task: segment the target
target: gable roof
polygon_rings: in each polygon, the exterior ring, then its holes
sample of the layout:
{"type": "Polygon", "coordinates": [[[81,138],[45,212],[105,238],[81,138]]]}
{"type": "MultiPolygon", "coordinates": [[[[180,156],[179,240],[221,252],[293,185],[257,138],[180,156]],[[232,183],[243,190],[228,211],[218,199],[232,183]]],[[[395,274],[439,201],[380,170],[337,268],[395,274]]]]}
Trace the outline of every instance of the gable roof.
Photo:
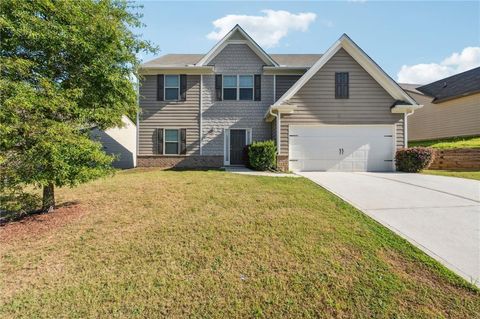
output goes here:
{"type": "Polygon", "coordinates": [[[278,100],[272,107],[278,107],[284,104],[298,92],[320,69],[342,48],[348,53],[396,100],[404,102],[405,105],[411,105],[411,109],[419,108],[415,100],[412,98],[387,74],[355,43],[344,33],[304,75],[278,100]]]}
{"type": "Polygon", "coordinates": [[[197,66],[203,66],[207,65],[214,57],[222,51],[225,46],[231,43],[239,43],[246,44],[268,65],[278,66],[278,64],[256,43],[238,24],[227,33],[202,59],[195,64],[197,66]]]}
{"type": "Polygon", "coordinates": [[[479,67],[451,76],[426,85],[415,88],[425,94],[434,98],[432,102],[437,103],[455,98],[469,95],[480,92],[480,67],[479,67]]]}

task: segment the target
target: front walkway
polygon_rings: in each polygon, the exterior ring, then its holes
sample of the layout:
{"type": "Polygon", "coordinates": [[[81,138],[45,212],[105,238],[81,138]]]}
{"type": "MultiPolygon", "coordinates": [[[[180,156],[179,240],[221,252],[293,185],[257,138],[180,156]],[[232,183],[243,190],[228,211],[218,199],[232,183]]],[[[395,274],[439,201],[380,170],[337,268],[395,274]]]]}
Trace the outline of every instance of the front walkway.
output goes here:
{"type": "Polygon", "coordinates": [[[408,240],[447,267],[469,281],[480,285],[480,182],[466,179],[440,176],[433,176],[418,174],[394,173],[377,173],[301,172],[300,174],[334,193],[376,220],[408,240]]]}

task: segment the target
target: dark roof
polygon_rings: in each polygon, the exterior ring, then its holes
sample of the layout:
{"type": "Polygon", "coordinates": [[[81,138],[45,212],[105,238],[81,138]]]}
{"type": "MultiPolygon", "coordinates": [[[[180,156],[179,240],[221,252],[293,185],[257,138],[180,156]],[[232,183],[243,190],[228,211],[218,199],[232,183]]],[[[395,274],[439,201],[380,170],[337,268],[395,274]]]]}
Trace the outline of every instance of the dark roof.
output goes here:
{"type": "MultiPolygon", "coordinates": [[[[142,64],[142,67],[155,67],[159,68],[164,67],[184,67],[193,65],[198,62],[203,58],[204,54],[167,54],[149,61],[142,64]]],[[[313,65],[323,54],[270,54],[271,58],[281,66],[307,68],[313,65]]]]}
{"type": "Polygon", "coordinates": [[[439,102],[452,99],[458,97],[469,95],[480,91],[480,67],[478,67],[462,73],[454,75],[426,85],[416,88],[419,91],[434,98],[432,102],[439,102]]]}

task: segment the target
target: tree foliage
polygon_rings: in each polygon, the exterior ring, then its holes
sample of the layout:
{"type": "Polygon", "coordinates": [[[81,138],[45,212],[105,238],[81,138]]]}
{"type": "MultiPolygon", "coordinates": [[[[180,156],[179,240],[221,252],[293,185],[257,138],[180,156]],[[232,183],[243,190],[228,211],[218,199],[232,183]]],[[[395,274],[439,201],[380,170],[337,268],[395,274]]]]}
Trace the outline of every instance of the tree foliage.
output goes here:
{"type": "Polygon", "coordinates": [[[137,54],[142,51],[155,51],[151,44],[139,38],[132,30],[141,26],[138,8],[124,1],[65,0],[61,1],[45,0],[1,0],[0,5],[1,68],[0,73],[0,187],[4,189],[31,184],[47,187],[76,185],[109,173],[112,159],[103,152],[100,144],[87,138],[88,129],[94,126],[104,129],[121,125],[122,114],[135,114],[137,109],[136,87],[132,80],[137,76],[138,59],[137,54]]]}

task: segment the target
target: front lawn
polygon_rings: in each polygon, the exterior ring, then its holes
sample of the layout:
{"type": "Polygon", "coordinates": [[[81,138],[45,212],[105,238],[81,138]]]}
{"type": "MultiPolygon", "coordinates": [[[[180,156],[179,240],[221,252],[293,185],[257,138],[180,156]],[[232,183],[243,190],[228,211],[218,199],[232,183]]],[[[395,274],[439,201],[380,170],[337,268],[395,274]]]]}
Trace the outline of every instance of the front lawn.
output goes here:
{"type": "Polygon", "coordinates": [[[457,137],[441,139],[430,140],[422,141],[409,141],[409,147],[431,147],[437,149],[446,149],[469,148],[480,148],[480,136],[468,136],[464,137],[457,137]]]}
{"type": "Polygon", "coordinates": [[[480,180],[480,171],[459,171],[439,170],[425,170],[421,172],[424,174],[437,175],[455,177],[465,178],[469,179],[480,180]]]}
{"type": "Polygon", "coordinates": [[[90,183],[74,189],[63,189],[58,192],[59,201],[66,204],[55,213],[0,228],[0,317],[50,318],[85,317],[105,318],[118,317],[286,318],[302,317],[427,318],[472,318],[480,314],[480,292],[416,248],[335,196],[304,178],[281,178],[245,176],[222,172],[163,171],[153,169],[124,171],[111,178],[90,183]]]}

